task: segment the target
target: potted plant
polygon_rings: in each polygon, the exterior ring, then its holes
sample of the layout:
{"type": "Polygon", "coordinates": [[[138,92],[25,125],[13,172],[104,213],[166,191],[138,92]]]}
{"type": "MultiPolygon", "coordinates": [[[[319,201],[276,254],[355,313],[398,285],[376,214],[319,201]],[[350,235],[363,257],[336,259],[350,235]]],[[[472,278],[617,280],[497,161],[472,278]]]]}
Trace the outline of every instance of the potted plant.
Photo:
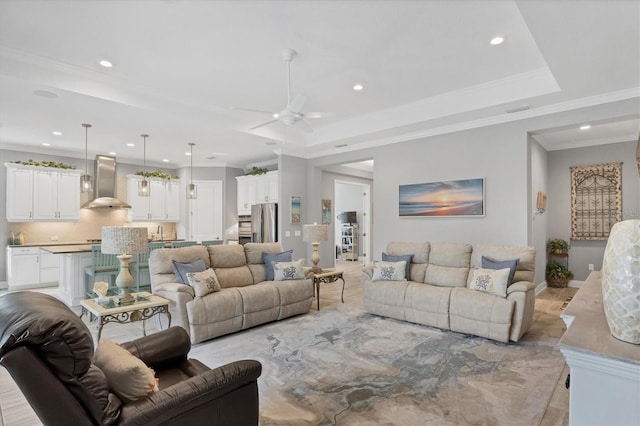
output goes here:
{"type": "Polygon", "coordinates": [[[570,246],[568,242],[563,239],[557,238],[555,239],[549,239],[546,246],[548,252],[553,253],[568,253],[570,246]]]}
{"type": "Polygon", "coordinates": [[[554,261],[548,263],[546,270],[546,280],[549,285],[553,287],[566,287],[568,283],[575,275],[563,265],[554,261]]]}

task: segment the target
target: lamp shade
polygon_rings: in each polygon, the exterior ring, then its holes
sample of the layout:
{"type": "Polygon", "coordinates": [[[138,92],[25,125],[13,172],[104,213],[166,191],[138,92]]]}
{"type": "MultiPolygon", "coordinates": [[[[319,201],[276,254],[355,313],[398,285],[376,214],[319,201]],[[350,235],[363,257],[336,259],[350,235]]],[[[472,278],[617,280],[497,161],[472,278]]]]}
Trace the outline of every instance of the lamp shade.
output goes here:
{"type": "Polygon", "coordinates": [[[315,223],[313,224],[303,225],[303,241],[307,242],[311,242],[328,241],[328,225],[319,225],[315,223]]]}
{"type": "Polygon", "coordinates": [[[128,227],[106,226],[102,227],[101,242],[101,251],[106,254],[130,254],[141,253],[147,250],[147,227],[128,227]]]}

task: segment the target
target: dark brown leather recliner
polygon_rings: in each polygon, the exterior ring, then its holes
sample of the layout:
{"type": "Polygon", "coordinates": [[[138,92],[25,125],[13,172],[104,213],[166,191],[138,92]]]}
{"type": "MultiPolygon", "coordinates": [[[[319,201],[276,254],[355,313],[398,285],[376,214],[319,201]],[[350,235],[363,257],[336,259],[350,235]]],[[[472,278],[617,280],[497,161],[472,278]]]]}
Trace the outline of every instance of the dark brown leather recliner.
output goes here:
{"type": "Polygon", "coordinates": [[[156,371],[159,382],[160,391],[126,404],[108,389],[105,376],[93,362],[94,344],[90,331],[78,316],[62,302],[49,295],[27,291],[6,294],[0,297],[0,362],[9,372],[42,422],[47,425],[106,425],[110,424],[139,425],[173,424],[184,425],[257,425],[259,416],[257,380],[261,373],[261,364],[254,360],[242,360],[212,369],[197,360],[187,359],[191,341],[183,328],[174,327],[122,345],[156,371]]]}

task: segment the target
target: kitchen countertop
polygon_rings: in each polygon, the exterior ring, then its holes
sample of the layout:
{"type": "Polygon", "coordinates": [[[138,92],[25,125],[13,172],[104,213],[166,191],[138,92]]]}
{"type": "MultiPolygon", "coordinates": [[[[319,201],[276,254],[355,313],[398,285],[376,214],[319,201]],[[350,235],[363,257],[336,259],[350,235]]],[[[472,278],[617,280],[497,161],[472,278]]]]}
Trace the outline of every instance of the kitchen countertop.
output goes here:
{"type": "MultiPolygon", "coordinates": [[[[78,253],[91,252],[92,246],[100,243],[85,243],[87,242],[79,243],[61,243],[53,245],[25,244],[23,245],[11,246],[12,247],[39,246],[44,250],[53,254],[59,254],[78,253]]],[[[183,240],[164,240],[165,244],[165,247],[170,247],[171,241],[185,241],[183,240]]]]}

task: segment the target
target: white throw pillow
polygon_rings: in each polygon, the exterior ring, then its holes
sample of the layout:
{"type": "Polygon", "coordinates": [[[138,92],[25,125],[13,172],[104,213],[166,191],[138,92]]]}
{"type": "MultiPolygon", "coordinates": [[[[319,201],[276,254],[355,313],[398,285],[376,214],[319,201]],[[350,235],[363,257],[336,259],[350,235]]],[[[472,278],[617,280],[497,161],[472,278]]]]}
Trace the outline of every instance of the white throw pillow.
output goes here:
{"type": "Polygon", "coordinates": [[[305,279],[304,270],[303,268],[304,264],[302,258],[301,260],[290,262],[272,262],[274,271],[274,281],[295,280],[305,279]]]}
{"type": "Polygon", "coordinates": [[[492,269],[474,268],[471,272],[467,286],[469,289],[506,297],[506,293],[510,272],[510,268],[499,269],[497,270],[492,269]]]}
{"type": "Polygon", "coordinates": [[[372,281],[406,281],[406,266],[407,262],[403,260],[403,261],[394,262],[380,261],[375,260],[374,263],[374,267],[372,281]]]}
{"type": "Polygon", "coordinates": [[[210,268],[202,272],[190,272],[186,274],[188,279],[189,284],[193,287],[196,297],[201,297],[213,292],[221,291],[221,287],[214,270],[210,268]]]}

